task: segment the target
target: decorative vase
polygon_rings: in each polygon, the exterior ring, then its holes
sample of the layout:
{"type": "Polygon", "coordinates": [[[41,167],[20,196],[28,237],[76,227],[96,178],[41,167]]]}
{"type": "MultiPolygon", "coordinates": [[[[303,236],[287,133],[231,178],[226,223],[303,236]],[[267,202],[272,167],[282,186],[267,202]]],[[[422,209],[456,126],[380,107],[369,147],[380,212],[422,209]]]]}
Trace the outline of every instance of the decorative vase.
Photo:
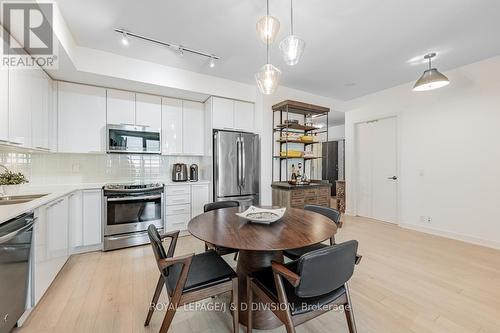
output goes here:
{"type": "Polygon", "coordinates": [[[4,185],[2,186],[2,190],[5,196],[6,195],[15,195],[19,193],[20,189],[20,185],[18,184],[16,185],[4,185]]]}

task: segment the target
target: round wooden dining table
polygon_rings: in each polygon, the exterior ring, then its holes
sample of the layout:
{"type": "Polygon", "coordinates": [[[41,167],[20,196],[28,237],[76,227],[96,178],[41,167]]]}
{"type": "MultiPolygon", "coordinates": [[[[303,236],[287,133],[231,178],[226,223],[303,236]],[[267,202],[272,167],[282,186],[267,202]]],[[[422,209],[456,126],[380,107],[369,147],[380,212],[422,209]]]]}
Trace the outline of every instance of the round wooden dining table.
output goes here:
{"type": "MultiPolygon", "coordinates": [[[[255,271],[271,266],[271,261],[283,262],[283,250],[303,247],[325,241],[334,235],[337,231],[336,225],[329,219],[317,213],[300,209],[288,208],[282,218],[278,221],[269,225],[259,224],[246,221],[234,214],[244,211],[244,207],[213,210],[195,217],[188,223],[188,230],[193,236],[201,240],[215,245],[239,250],[237,266],[237,272],[239,280],[239,317],[240,323],[246,326],[247,321],[246,286],[247,275],[255,271]]],[[[281,321],[270,311],[260,308],[253,312],[253,328],[258,329],[272,329],[282,325],[281,321]]],[[[254,301],[259,302],[258,298],[254,297],[254,301]]]]}

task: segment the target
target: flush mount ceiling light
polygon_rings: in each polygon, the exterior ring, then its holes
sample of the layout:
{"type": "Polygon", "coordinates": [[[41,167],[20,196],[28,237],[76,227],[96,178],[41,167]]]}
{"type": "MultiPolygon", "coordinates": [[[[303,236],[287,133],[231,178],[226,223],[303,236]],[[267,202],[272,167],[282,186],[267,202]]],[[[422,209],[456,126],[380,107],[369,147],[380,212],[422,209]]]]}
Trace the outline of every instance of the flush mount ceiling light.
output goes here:
{"type": "Polygon", "coordinates": [[[257,31],[260,38],[264,43],[268,44],[273,43],[279,31],[280,25],[279,20],[269,14],[269,0],[266,1],[267,7],[266,15],[258,20],[256,26],[257,31]]]}
{"type": "Polygon", "coordinates": [[[298,63],[303,53],[305,46],[305,41],[298,36],[294,35],[293,24],[293,0],[290,0],[290,4],[291,30],[291,34],[283,40],[281,42],[279,46],[282,56],[286,64],[292,66],[298,63]]]}
{"type": "MultiPolygon", "coordinates": [[[[266,55],[267,61],[265,65],[261,67],[259,71],[255,74],[255,78],[259,89],[262,94],[269,95],[274,93],[278,85],[281,75],[281,71],[270,63],[269,44],[270,44],[269,39],[266,45],[266,55]]],[[[269,17],[269,0],[267,0],[267,17],[269,17]]],[[[268,39],[270,37],[268,34],[268,39]]]]}
{"type": "Polygon", "coordinates": [[[413,91],[428,91],[440,88],[446,86],[450,83],[449,79],[443,74],[439,72],[436,68],[432,68],[432,60],[436,55],[436,53],[430,53],[426,55],[425,54],[424,59],[428,60],[429,67],[416,82],[413,88],[413,91]]]}
{"type": "Polygon", "coordinates": [[[214,54],[205,52],[190,48],[184,46],[166,42],[135,33],[119,28],[113,30],[122,36],[121,42],[125,46],[129,45],[129,39],[130,37],[153,43],[159,45],[166,47],[175,51],[181,56],[186,52],[211,59],[209,64],[212,68],[212,61],[220,60],[220,57],[214,54]]]}

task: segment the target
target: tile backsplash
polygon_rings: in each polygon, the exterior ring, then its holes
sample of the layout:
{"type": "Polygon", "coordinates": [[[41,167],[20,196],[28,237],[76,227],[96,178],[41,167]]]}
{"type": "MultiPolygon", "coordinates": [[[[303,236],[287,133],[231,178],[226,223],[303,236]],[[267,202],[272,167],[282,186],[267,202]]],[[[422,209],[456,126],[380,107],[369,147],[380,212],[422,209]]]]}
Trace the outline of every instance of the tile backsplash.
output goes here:
{"type": "Polygon", "coordinates": [[[200,179],[209,179],[211,171],[211,157],[168,156],[152,155],[112,154],[60,154],[0,151],[0,164],[6,166],[10,170],[23,173],[29,180],[31,185],[88,183],[101,182],[146,181],[152,181],[167,180],[171,178],[172,164],[179,162],[189,165],[194,163],[198,164],[200,172],[200,179]]]}

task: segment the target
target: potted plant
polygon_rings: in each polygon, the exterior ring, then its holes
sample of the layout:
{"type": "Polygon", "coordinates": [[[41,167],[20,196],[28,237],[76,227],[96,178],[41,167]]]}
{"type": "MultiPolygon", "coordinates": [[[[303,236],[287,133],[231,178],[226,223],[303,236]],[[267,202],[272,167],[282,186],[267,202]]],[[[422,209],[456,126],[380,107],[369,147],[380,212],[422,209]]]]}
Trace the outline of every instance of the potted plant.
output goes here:
{"type": "Polygon", "coordinates": [[[0,186],[2,186],[2,192],[6,195],[10,195],[17,194],[19,191],[20,185],[28,182],[27,178],[20,172],[13,172],[5,168],[5,171],[0,174],[0,186]]]}

